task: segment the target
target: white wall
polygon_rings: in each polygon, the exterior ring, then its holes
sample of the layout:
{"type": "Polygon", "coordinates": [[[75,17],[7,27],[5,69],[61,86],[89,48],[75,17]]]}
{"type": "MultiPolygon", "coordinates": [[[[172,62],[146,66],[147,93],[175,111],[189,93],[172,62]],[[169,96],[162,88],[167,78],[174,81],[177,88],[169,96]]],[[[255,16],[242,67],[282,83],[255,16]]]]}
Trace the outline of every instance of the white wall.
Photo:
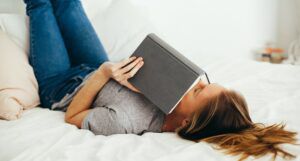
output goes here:
{"type": "MultiPolygon", "coordinates": [[[[200,54],[204,55],[208,54],[216,56],[226,56],[235,57],[252,58],[252,51],[257,48],[261,47],[267,42],[274,42],[286,49],[290,41],[294,39],[296,34],[295,15],[295,11],[293,3],[300,0],[228,0],[224,1],[220,0],[130,0],[134,3],[144,8],[159,31],[161,36],[177,49],[187,55],[200,54]],[[193,45],[197,41],[197,46],[193,45]]],[[[22,0],[0,0],[0,12],[13,12],[24,13],[24,5],[22,0]]]]}
{"type": "Polygon", "coordinates": [[[278,17],[278,45],[282,47],[287,51],[290,43],[298,37],[300,36],[300,0],[279,0],[278,17]]]}
{"type": "Polygon", "coordinates": [[[278,27],[277,23],[278,19],[277,14],[278,0],[228,0],[224,1],[218,0],[190,0],[186,1],[180,0],[151,0],[151,4],[148,0],[132,0],[141,5],[147,6],[153,22],[155,22],[167,40],[169,42],[184,53],[191,52],[190,55],[197,54],[221,56],[245,57],[248,58],[252,56],[252,50],[262,46],[267,42],[277,42],[277,33],[278,27]],[[198,46],[194,46],[192,42],[197,42],[198,46]]]}

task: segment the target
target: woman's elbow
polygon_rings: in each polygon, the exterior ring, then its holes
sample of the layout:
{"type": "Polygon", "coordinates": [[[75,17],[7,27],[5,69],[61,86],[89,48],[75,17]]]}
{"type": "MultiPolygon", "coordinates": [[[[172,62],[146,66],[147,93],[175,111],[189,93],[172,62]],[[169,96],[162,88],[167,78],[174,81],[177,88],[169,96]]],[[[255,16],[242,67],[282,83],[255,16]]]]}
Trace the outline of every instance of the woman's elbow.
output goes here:
{"type": "Polygon", "coordinates": [[[75,125],[74,122],[71,117],[65,116],[65,122],[70,124],[75,125]]]}
{"type": "Polygon", "coordinates": [[[78,121],[75,117],[71,117],[67,115],[65,115],[65,122],[73,125],[77,126],[77,128],[81,128],[81,122],[78,121]]]}
{"type": "Polygon", "coordinates": [[[71,118],[69,116],[65,115],[64,119],[66,123],[71,123],[71,118]]]}
{"type": "Polygon", "coordinates": [[[73,116],[70,112],[70,110],[69,112],[70,107],[68,107],[67,111],[66,111],[64,119],[66,123],[73,124],[74,124],[73,117],[73,116]]]}

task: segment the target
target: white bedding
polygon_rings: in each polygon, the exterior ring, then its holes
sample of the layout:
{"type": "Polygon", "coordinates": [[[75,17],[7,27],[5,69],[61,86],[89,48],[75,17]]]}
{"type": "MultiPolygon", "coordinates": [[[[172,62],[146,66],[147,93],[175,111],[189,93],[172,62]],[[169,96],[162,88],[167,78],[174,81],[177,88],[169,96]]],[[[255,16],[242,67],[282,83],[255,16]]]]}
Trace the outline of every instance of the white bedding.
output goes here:
{"type": "MultiPolygon", "coordinates": [[[[186,160],[190,161],[197,160],[236,160],[236,157],[225,155],[221,152],[213,149],[208,143],[195,143],[178,138],[174,133],[148,133],[142,136],[130,135],[96,136],[86,130],[79,130],[75,126],[64,123],[62,112],[51,111],[39,108],[36,108],[25,112],[21,119],[14,121],[0,121],[0,161],[30,161],[34,160],[53,161],[65,160],[76,161],[87,160],[124,161],[130,161],[134,160],[143,161],[148,161],[153,160],[157,161],[164,160],[181,161],[186,160]]],[[[275,65],[251,61],[241,60],[208,60],[198,61],[198,65],[200,65],[207,70],[212,81],[240,91],[244,94],[249,103],[251,116],[255,122],[261,122],[269,124],[283,122],[287,123],[287,128],[294,131],[300,132],[300,69],[299,67],[288,65],[275,65]]],[[[286,149],[294,153],[300,155],[300,147],[287,145],[286,149]]],[[[259,160],[269,160],[271,156],[267,156],[259,160]]]]}
{"type": "MultiPolygon", "coordinates": [[[[143,136],[131,135],[95,136],[90,131],[77,129],[75,126],[64,123],[64,113],[40,108],[35,108],[31,110],[25,111],[21,119],[14,121],[6,121],[0,120],[0,161],[81,161],[85,160],[92,161],[131,161],[135,160],[140,161],[163,161],[167,160],[178,161],[197,161],[201,160],[208,161],[213,160],[217,161],[224,160],[226,161],[237,160],[237,157],[228,156],[219,151],[215,150],[207,143],[194,143],[190,141],[186,141],[179,138],[174,133],[147,133],[143,136]]],[[[235,89],[244,94],[249,104],[250,112],[254,122],[260,122],[270,124],[283,122],[287,123],[287,128],[295,131],[300,132],[300,67],[288,65],[275,65],[264,63],[260,63],[249,60],[235,60],[228,58],[216,59],[212,56],[202,52],[197,42],[191,45],[196,46],[191,51],[189,47],[182,47],[193,42],[191,41],[185,44],[181,43],[183,40],[175,36],[165,35],[164,37],[174,42],[176,48],[183,52],[185,55],[207,71],[212,82],[216,82],[226,87],[235,89]],[[183,44],[181,47],[175,44],[183,44]]],[[[99,1],[85,0],[86,2],[90,2],[88,13],[108,52],[112,60],[117,60],[129,55],[146,33],[155,31],[143,17],[121,1],[116,1],[116,5],[108,7],[110,11],[105,11],[99,15],[98,10],[100,10],[91,4],[99,1]],[[131,19],[121,19],[124,15],[131,19]],[[141,22],[137,26],[136,20],[141,22]]],[[[21,33],[21,38],[15,36],[19,45],[26,50],[28,43],[24,42],[26,34],[23,29],[21,33]]],[[[19,31],[20,24],[17,27],[13,21],[10,29],[5,25],[0,23],[0,27],[12,32],[19,31]]],[[[287,145],[286,149],[295,154],[300,155],[300,146],[293,146],[287,145]]],[[[269,160],[271,156],[267,156],[259,160],[269,160]]],[[[299,155],[296,160],[300,160],[299,155]]],[[[11,17],[4,23],[9,21],[11,17]]]]}

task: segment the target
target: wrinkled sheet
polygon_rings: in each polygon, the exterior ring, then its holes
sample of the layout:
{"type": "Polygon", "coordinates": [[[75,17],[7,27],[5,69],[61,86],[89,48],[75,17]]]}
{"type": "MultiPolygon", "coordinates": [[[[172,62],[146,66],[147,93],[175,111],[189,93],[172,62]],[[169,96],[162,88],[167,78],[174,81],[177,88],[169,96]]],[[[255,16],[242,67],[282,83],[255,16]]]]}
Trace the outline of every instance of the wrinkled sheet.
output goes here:
{"type": "MultiPolygon", "coordinates": [[[[224,160],[226,161],[237,160],[237,157],[228,156],[220,151],[216,150],[210,145],[206,143],[195,143],[178,138],[174,133],[147,133],[141,136],[130,134],[120,134],[109,136],[96,136],[89,131],[78,129],[74,126],[64,122],[64,112],[52,111],[38,107],[24,112],[23,117],[18,120],[12,121],[6,121],[0,120],[0,161],[62,161],[60,160],[78,161],[86,160],[93,161],[131,161],[135,160],[142,161],[159,161],[163,160],[182,161],[184,160],[193,161],[203,160],[208,161],[217,161],[224,160]]],[[[287,129],[300,132],[300,68],[296,66],[286,65],[276,65],[265,63],[260,63],[248,60],[212,59],[200,59],[195,56],[194,60],[207,71],[212,82],[218,82],[226,87],[240,91],[246,98],[249,104],[250,112],[254,122],[260,122],[268,124],[283,122],[287,124],[287,129]]],[[[300,155],[300,146],[283,145],[285,148],[292,153],[300,155]]],[[[271,156],[265,156],[259,160],[269,160],[271,156]]]]}

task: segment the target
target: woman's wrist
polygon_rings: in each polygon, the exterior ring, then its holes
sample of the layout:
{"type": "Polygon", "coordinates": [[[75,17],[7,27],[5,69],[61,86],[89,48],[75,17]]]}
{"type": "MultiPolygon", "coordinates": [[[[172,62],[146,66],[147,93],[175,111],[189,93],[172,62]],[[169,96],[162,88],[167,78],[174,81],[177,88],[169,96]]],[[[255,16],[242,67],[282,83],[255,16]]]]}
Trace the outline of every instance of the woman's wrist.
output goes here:
{"type": "Polygon", "coordinates": [[[95,71],[95,72],[90,78],[90,82],[92,82],[94,84],[103,84],[103,83],[108,81],[110,79],[109,75],[107,75],[104,69],[100,67],[95,71]]]}
{"type": "Polygon", "coordinates": [[[99,77],[103,78],[110,79],[111,77],[108,72],[105,66],[105,62],[96,70],[95,74],[97,78],[98,77],[99,79],[99,77]]]}

